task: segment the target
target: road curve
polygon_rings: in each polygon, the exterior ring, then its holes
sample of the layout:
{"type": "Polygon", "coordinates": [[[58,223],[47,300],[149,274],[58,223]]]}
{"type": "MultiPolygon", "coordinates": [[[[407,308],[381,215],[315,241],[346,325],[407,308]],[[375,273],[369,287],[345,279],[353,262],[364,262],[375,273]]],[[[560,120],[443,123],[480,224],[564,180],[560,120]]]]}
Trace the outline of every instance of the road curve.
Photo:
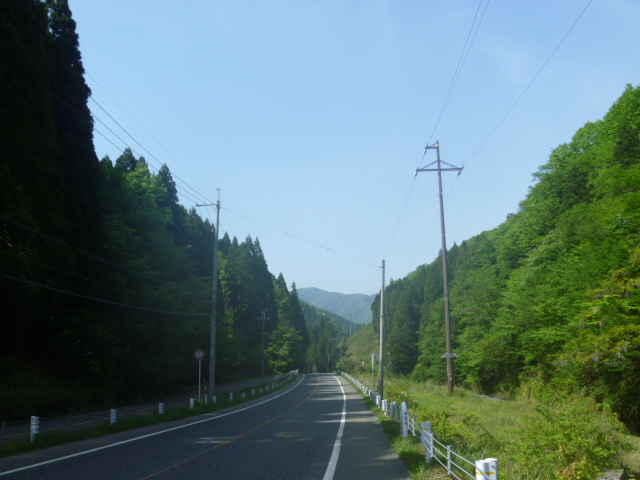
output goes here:
{"type": "Polygon", "coordinates": [[[211,479],[302,479],[344,480],[358,478],[373,480],[409,479],[409,475],[399,458],[389,447],[384,433],[358,392],[343,378],[328,374],[301,375],[289,386],[270,395],[229,409],[176,422],[171,422],[0,460],[0,479],[93,479],[144,480],[211,479]]]}

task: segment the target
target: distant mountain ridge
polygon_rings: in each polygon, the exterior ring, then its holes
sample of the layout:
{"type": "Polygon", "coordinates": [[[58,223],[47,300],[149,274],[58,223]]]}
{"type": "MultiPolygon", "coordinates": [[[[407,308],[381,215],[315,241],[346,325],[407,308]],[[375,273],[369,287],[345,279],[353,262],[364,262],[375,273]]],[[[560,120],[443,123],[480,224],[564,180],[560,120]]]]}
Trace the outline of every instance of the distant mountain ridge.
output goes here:
{"type": "Polygon", "coordinates": [[[300,298],[308,303],[317,307],[334,313],[347,319],[363,325],[371,322],[372,318],[371,306],[377,294],[370,295],[360,294],[343,294],[335,292],[329,292],[313,287],[309,288],[301,288],[297,290],[300,298]]]}

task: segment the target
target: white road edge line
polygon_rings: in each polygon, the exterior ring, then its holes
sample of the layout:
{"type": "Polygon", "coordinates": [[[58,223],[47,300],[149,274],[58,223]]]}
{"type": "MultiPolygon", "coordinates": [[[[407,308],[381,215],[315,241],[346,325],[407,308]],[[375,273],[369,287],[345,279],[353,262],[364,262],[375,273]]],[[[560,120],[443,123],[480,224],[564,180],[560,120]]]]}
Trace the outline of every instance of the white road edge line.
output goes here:
{"type": "Polygon", "coordinates": [[[156,432],[138,437],[80,452],[62,457],[19,468],[4,472],[0,472],[0,477],[13,473],[64,460],[105,449],[132,442],[146,438],[198,424],[210,421],[244,411],[269,402],[278,398],[291,391],[301,384],[305,376],[306,375],[302,375],[298,383],[286,391],[276,396],[262,402],[237,410],[202,420],[156,432]]]}
{"type": "Polygon", "coordinates": [[[343,398],[343,407],[342,411],[341,422],[338,432],[334,445],[331,457],[324,476],[322,480],[332,480],[334,475],[338,460],[341,446],[341,441],[343,436],[344,428],[346,421],[346,395],[344,389],[342,385],[336,376],[332,376],[336,379],[341,389],[343,398]]]}

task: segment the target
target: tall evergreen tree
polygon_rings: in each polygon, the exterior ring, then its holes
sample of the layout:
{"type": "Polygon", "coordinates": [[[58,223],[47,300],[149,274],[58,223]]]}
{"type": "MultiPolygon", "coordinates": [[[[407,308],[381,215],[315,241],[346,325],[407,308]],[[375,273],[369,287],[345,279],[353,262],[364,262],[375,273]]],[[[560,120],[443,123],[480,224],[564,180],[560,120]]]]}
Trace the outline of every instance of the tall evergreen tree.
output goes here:
{"type": "Polygon", "coordinates": [[[49,10],[49,24],[51,48],[51,96],[58,148],[56,159],[64,173],[64,205],[65,215],[69,222],[69,236],[74,239],[76,245],[89,250],[100,243],[101,236],[102,218],[98,202],[97,191],[101,189],[98,162],[93,145],[93,120],[87,104],[91,92],[84,80],[84,72],[76,29],[76,25],[66,0],[47,0],[46,4],[49,10]]]}

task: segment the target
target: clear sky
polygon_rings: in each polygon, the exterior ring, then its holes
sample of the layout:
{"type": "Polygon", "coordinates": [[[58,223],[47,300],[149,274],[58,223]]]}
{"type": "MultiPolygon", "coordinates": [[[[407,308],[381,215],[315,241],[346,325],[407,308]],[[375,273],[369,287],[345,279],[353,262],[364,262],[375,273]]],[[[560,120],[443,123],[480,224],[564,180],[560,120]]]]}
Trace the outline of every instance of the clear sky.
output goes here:
{"type": "MultiPolygon", "coordinates": [[[[436,173],[413,173],[436,159],[434,150],[423,156],[425,144],[439,140],[442,160],[465,169],[461,175],[443,173],[448,247],[499,225],[516,210],[532,184],[532,175],[548,158],[549,153],[587,122],[602,118],[627,85],[640,83],[640,3],[636,0],[450,0],[223,0],[70,0],[88,83],[94,95],[89,105],[96,118],[95,146],[98,156],[116,158],[127,144],[156,169],[165,162],[175,176],[184,206],[215,201],[221,189],[221,231],[241,240],[258,237],[272,274],[282,273],[289,284],[344,293],[374,293],[380,289],[382,259],[386,261],[386,279],[398,279],[437,257],[441,243],[436,173]]],[[[199,208],[201,214],[215,220],[214,209],[199,208]]]]}

